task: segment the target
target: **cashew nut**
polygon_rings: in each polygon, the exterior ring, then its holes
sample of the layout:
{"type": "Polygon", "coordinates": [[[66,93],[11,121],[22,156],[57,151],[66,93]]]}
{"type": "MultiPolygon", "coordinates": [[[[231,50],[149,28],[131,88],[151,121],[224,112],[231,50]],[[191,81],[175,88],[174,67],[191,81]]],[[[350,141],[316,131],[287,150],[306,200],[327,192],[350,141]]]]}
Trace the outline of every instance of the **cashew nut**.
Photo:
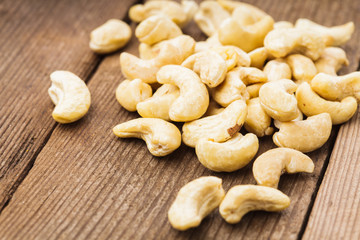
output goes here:
{"type": "Polygon", "coordinates": [[[291,79],[292,75],[292,73],[290,67],[286,62],[285,60],[281,59],[276,59],[268,62],[265,66],[263,70],[263,72],[267,75],[268,81],[276,81],[282,79],[291,79]]]}
{"type": "Polygon", "coordinates": [[[249,85],[257,83],[264,83],[268,81],[266,74],[262,71],[256,68],[252,67],[240,67],[239,70],[240,79],[243,81],[245,85],[249,85]]]}
{"type": "Polygon", "coordinates": [[[91,103],[90,93],[84,81],[74,74],[68,71],[56,71],[50,74],[50,78],[52,82],[51,86],[48,90],[49,95],[52,101],[56,106],[52,113],[54,120],[60,123],[70,123],[78,120],[84,116],[87,113],[91,103]]]}
{"type": "Polygon", "coordinates": [[[315,63],[316,68],[319,73],[324,73],[332,75],[337,75],[337,72],[344,64],[346,67],[349,63],[348,59],[347,59],[345,51],[343,49],[335,47],[329,47],[324,50],[324,51],[321,56],[315,63]]]}
{"type": "Polygon", "coordinates": [[[274,25],[274,29],[286,29],[293,28],[294,26],[291,22],[285,21],[277,21],[279,22],[275,22],[274,25]]]}
{"type": "Polygon", "coordinates": [[[357,109],[357,100],[353,97],[349,96],[341,100],[341,102],[333,101],[328,101],[322,98],[312,90],[309,84],[304,82],[298,88],[296,92],[296,97],[298,102],[298,106],[303,113],[307,116],[311,116],[316,115],[320,113],[329,113],[331,117],[332,123],[335,125],[343,123],[349,120],[355,113],[357,109]]]}
{"type": "Polygon", "coordinates": [[[225,220],[227,222],[233,224],[238,223],[246,213],[256,210],[273,211],[280,211],[286,209],[290,204],[290,200],[288,196],[287,196],[277,189],[263,186],[251,185],[238,185],[233,187],[228,191],[220,205],[219,211],[221,215],[225,220]]]}
{"type": "Polygon", "coordinates": [[[210,116],[218,114],[222,112],[225,108],[222,107],[217,103],[213,100],[210,100],[210,102],[207,110],[203,116],[202,117],[210,116]]]}
{"type": "Polygon", "coordinates": [[[208,50],[214,47],[219,47],[223,45],[219,42],[218,35],[219,34],[215,33],[205,41],[202,41],[196,42],[195,51],[193,52],[197,53],[199,52],[208,50]]]}
{"type": "Polygon", "coordinates": [[[238,132],[245,121],[247,113],[247,107],[244,101],[240,100],[236,100],[228,106],[219,114],[203,118],[190,122],[185,123],[182,128],[183,132],[183,142],[187,145],[191,147],[195,147],[198,141],[202,138],[211,139],[216,142],[223,142],[229,139],[237,132],[238,132]]]}
{"type": "Polygon", "coordinates": [[[157,75],[157,79],[159,83],[164,84],[172,84],[178,86],[180,90],[180,95],[171,105],[169,112],[169,116],[171,120],[176,121],[191,121],[200,118],[206,111],[209,104],[209,95],[205,85],[201,81],[196,73],[184,67],[175,65],[168,65],[163,67],[158,71],[157,75]]]}
{"type": "Polygon", "coordinates": [[[297,85],[293,81],[286,79],[281,79],[283,80],[274,81],[266,83],[260,88],[259,94],[260,102],[266,113],[271,117],[280,121],[290,121],[294,119],[298,116],[297,107],[297,101],[293,93],[297,90],[297,85]]]}
{"type": "Polygon", "coordinates": [[[284,172],[289,173],[294,173],[301,172],[312,173],[314,169],[314,164],[312,160],[306,155],[299,151],[293,149],[287,148],[276,148],[267,151],[259,156],[254,162],[253,167],[253,174],[256,181],[259,185],[277,188],[279,183],[280,177],[284,172]]]}
{"type": "Polygon", "coordinates": [[[218,53],[226,62],[227,67],[227,71],[233,70],[232,69],[236,66],[242,66],[246,67],[250,66],[250,62],[251,60],[248,54],[239,48],[234,46],[220,46],[216,47],[213,47],[212,50],[218,53]]]}
{"type": "Polygon", "coordinates": [[[286,59],[287,64],[290,66],[294,79],[298,81],[300,83],[305,81],[309,83],[312,79],[317,73],[317,69],[313,61],[309,58],[300,54],[293,54],[289,56],[286,59]]]}
{"type": "Polygon", "coordinates": [[[259,69],[262,69],[264,65],[264,64],[268,57],[268,53],[266,49],[263,47],[259,47],[261,48],[257,48],[248,53],[251,59],[251,67],[255,67],[259,69]]]}
{"type": "Polygon", "coordinates": [[[246,87],[246,91],[248,92],[249,96],[250,99],[259,97],[259,93],[260,89],[265,83],[256,83],[258,84],[253,84],[246,87]]]}
{"type": "Polygon", "coordinates": [[[168,218],[171,224],[175,229],[182,230],[186,230],[190,228],[199,226],[203,218],[210,214],[215,208],[217,208],[224,197],[225,193],[222,187],[222,180],[219,178],[211,176],[198,178],[188,183],[182,187],[178,193],[176,198],[170,208],[168,212],[168,218]]]}
{"type": "Polygon", "coordinates": [[[244,126],[247,131],[256,134],[256,136],[261,137],[265,135],[271,135],[274,130],[271,126],[270,128],[271,123],[271,119],[269,115],[265,112],[260,103],[260,99],[257,97],[249,100],[247,104],[248,108],[248,112],[246,120],[244,126]]]}
{"type": "MultiPolygon", "coordinates": [[[[289,122],[292,122],[299,121],[303,120],[303,115],[299,108],[297,109],[298,113],[298,116],[294,119],[289,122]]],[[[273,123],[274,121],[274,126],[279,129],[280,129],[280,127],[283,122],[278,120],[274,120],[273,123]]]]}
{"type": "Polygon", "coordinates": [[[221,143],[214,142],[212,139],[200,139],[196,145],[196,154],[200,162],[206,167],[211,170],[218,172],[232,172],[242,168],[248,164],[253,158],[256,154],[258,150],[259,146],[259,141],[255,134],[249,133],[244,136],[240,133],[236,133],[233,137],[225,142],[221,143]]]}
{"type": "Polygon", "coordinates": [[[111,19],[91,32],[90,37],[90,41],[89,45],[92,50],[97,53],[102,54],[110,53],[115,51],[121,48],[127,44],[131,37],[132,31],[128,24],[120,20],[116,19],[111,19]]]}
{"type": "Polygon", "coordinates": [[[120,63],[122,71],[126,78],[131,79],[138,78],[147,83],[156,83],[156,74],[161,67],[165,65],[172,64],[180,64],[189,56],[193,53],[195,45],[195,41],[189,36],[185,35],[181,35],[173,39],[162,42],[159,48],[159,53],[155,58],[146,60],[141,59],[131,54],[125,52],[121,53],[120,58],[120,63]]]}
{"type": "Polygon", "coordinates": [[[276,132],[273,136],[273,140],[276,145],[280,147],[284,147],[291,148],[298,150],[302,152],[310,152],[315,150],[321,147],[328,139],[330,135],[332,127],[332,124],[330,116],[328,113],[323,113],[309,117],[305,120],[301,121],[289,122],[285,122],[281,123],[279,132],[276,132]]]}
{"type": "Polygon", "coordinates": [[[181,144],[181,134],[178,128],[173,124],[161,119],[155,118],[137,118],[120,124],[114,127],[113,131],[115,135],[121,138],[139,138],[143,139],[146,143],[148,149],[152,155],[157,156],[165,156],[171,153],[178,148],[181,144]]]}

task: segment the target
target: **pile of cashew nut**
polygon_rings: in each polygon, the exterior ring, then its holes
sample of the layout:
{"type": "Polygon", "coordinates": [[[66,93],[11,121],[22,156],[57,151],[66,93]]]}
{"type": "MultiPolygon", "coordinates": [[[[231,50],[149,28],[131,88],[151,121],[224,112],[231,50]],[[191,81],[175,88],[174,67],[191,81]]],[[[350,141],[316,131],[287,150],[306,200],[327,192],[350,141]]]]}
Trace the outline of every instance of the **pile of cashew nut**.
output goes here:
{"type": "MultiPolygon", "coordinates": [[[[120,54],[121,71],[126,78],[116,89],[116,99],[127,111],[137,111],[141,117],[119,124],[113,128],[114,134],[121,138],[142,138],[153,156],[165,156],[173,152],[183,143],[195,149],[196,155],[203,166],[215,172],[231,172],[241,169],[252,161],[259,149],[259,138],[271,135],[277,148],[269,150],[257,157],[253,163],[253,175],[258,185],[235,185],[225,194],[221,179],[211,176],[198,178],[182,187],[168,213],[169,220],[174,229],[183,230],[198,226],[205,217],[218,207],[221,215],[228,223],[238,223],[247,212],[255,210],[280,211],[290,206],[290,198],[277,189],[281,174],[302,172],[313,173],[314,163],[305,153],[316,150],[325,144],[331,133],[332,126],[346,122],[356,113],[360,99],[360,71],[341,76],[336,75],[341,67],[349,64],[345,51],[339,47],[349,40],[354,30],[353,22],[333,27],[325,27],[306,19],[298,19],[295,24],[285,21],[275,22],[273,18],[258,8],[242,2],[226,0],[204,1],[197,5],[193,0],[184,0],[180,2],[154,0],[131,7],[129,14],[130,20],[139,23],[134,32],[139,41],[139,57],[125,52],[120,54]],[[208,38],[204,41],[197,42],[190,36],[184,34],[181,29],[193,19],[208,38]],[[173,122],[183,122],[182,133],[173,122]],[[248,134],[240,134],[243,125],[248,134]]],[[[90,93],[83,81],[70,72],[57,71],[50,75],[53,83],[48,92],[56,106],[53,113],[54,119],[61,123],[73,122],[85,115],[90,106],[90,93]]],[[[131,27],[119,20],[113,19],[91,32],[90,49],[100,54],[113,52],[123,47],[131,37],[131,27]]]]}

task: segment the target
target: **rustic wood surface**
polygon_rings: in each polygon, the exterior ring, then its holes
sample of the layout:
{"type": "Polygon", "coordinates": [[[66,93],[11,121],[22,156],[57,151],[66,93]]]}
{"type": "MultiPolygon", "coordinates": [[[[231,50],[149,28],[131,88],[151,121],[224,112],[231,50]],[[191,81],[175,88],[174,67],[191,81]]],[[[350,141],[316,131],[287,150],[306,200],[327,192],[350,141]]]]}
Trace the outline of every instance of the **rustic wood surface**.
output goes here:
{"type": "MultiPolygon", "coordinates": [[[[251,165],[234,173],[222,174],[212,172],[204,168],[197,160],[193,149],[183,146],[171,155],[163,158],[157,158],[150,155],[142,141],[135,139],[117,139],[111,132],[112,127],[121,122],[138,117],[137,113],[128,113],[116,101],[114,91],[123,78],[119,66],[119,53],[99,58],[88,49],[88,33],[96,26],[113,17],[124,18],[128,8],[134,1],[15,1],[5,0],[0,6],[0,51],[2,62],[0,69],[0,210],[0,239],[175,239],[294,239],[301,238],[312,239],[359,237],[359,146],[359,113],[348,123],[340,128],[339,134],[336,139],[338,127],[334,128],[330,140],[320,149],[309,154],[316,166],[313,174],[286,175],[281,178],[279,189],[290,196],[292,203],[288,209],[280,213],[253,212],[246,215],[239,224],[230,225],[223,221],[217,211],[205,219],[199,228],[181,232],[172,229],[167,220],[167,211],[177,192],[184,184],[199,176],[214,175],[223,178],[225,190],[237,184],[255,183],[251,171],[251,165]],[[87,81],[92,97],[92,105],[88,115],[78,122],[67,125],[55,124],[51,117],[53,106],[46,92],[50,84],[48,74],[57,69],[71,70],[87,81]],[[320,192],[316,197],[321,182],[320,192]]],[[[360,53],[359,42],[360,36],[359,1],[310,1],[272,1],[247,1],[261,8],[278,20],[294,21],[301,16],[329,26],[344,23],[351,20],[357,23],[357,29],[351,41],[344,47],[352,64],[341,73],[353,71],[358,67],[360,53]]],[[[204,38],[193,22],[184,31],[199,40],[204,38]]],[[[274,146],[270,138],[261,139],[259,154],[274,146]]],[[[136,54],[138,43],[134,38],[124,50],[136,54]]]]}

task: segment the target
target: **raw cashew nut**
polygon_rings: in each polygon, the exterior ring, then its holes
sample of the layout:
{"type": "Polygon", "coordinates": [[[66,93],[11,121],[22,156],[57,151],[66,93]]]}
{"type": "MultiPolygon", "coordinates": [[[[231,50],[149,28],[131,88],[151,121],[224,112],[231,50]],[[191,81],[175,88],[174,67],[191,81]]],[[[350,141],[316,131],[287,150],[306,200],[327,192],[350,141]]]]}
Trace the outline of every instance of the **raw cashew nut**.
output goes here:
{"type": "Polygon", "coordinates": [[[203,33],[204,33],[208,36],[210,36],[214,35],[219,28],[222,22],[226,19],[230,17],[230,14],[220,6],[217,2],[213,1],[204,1],[200,3],[200,7],[198,11],[194,16],[194,20],[197,24],[203,33]]]}
{"type": "Polygon", "coordinates": [[[274,29],[286,29],[293,28],[294,26],[291,22],[285,21],[277,21],[279,22],[275,22],[274,25],[274,29]]]}
{"type": "Polygon", "coordinates": [[[183,132],[183,142],[187,145],[194,148],[198,142],[202,138],[211,139],[216,142],[223,142],[229,139],[236,133],[239,131],[245,121],[247,113],[247,107],[244,101],[241,100],[237,100],[233,102],[220,113],[216,115],[203,118],[190,122],[185,123],[182,128],[183,132]]]}
{"type": "Polygon", "coordinates": [[[334,76],[323,73],[319,73],[319,74],[315,76],[311,82],[311,88],[322,97],[328,100],[339,101],[349,96],[355,97],[359,103],[360,101],[360,72],[354,72],[349,74],[341,76],[334,76]]]}
{"type": "Polygon", "coordinates": [[[222,187],[222,180],[219,178],[211,176],[206,177],[201,177],[194,180],[188,183],[182,187],[178,193],[176,198],[170,208],[168,212],[168,218],[172,227],[178,230],[186,230],[190,228],[199,226],[203,218],[210,214],[215,208],[217,208],[224,197],[225,193],[222,187]]]}
{"type": "Polygon", "coordinates": [[[298,19],[295,24],[295,28],[301,29],[305,30],[309,32],[315,32],[321,35],[327,47],[328,46],[337,46],[341,45],[345,43],[350,39],[352,34],[354,31],[354,24],[353,22],[349,22],[343,25],[341,25],[333,27],[326,27],[313,22],[307,19],[298,19]]]}
{"type": "Polygon", "coordinates": [[[334,101],[328,101],[322,98],[312,90],[309,84],[304,82],[298,88],[296,92],[296,97],[298,102],[298,106],[303,113],[307,116],[311,116],[316,115],[320,113],[329,113],[331,117],[332,123],[335,125],[343,123],[349,120],[355,113],[357,109],[357,102],[355,98],[350,96],[345,98],[340,102],[334,101]]]}
{"type": "Polygon", "coordinates": [[[213,100],[210,100],[210,102],[207,110],[203,116],[201,117],[213,116],[211,115],[216,115],[222,112],[225,108],[222,107],[217,103],[213,100]]]}
{"type": "Polygon", "coordinates": [[[260,102],[266,113],[274,119],[281,121],[290,121],[294,119],[298,116],[297,107],[297,102],[294,93],[297,89],[297,85],[293,81],[286,79],[281,79],[283,80],[274,81],[266,83],[260,88],[259,95],[260,102]]]}
{"type": "Polygon", "coordinates": [[[257,48],[248,53],[251,59],[251,65],[249,66],[254,67],[260,69],[262,69],[264,65],[265,62],[269,56],[267,55],[269,55],[267,51],[264,47],[259,47],[261,48],[257,48]]]}
{"type": "Polygon", "coordinates": [[[176,37],[182,35],[181,29],[172,21],[168,18],[164,16],[159,16],[155,15],[150,17],[146,19],[138,25],[134,33],[141,43],[146,43],[144,44],[152,45],[164,40],[168,40],[176,37]]]}
{"type": "Polygon", "coordinates": [[[241,80],[242,80],[245,85],[249,85],[257,83],[264,83],[268,81],[266,74],[262,71],[256,68],[252,67],[242,67],[237,71],[239,71],[239,75],[241,80]]]}
{"type": "Polygon", "coordinates": [[[306,81],[307,82],[311,82],[312,78],[317,74],[317,70],[315,65],[313,61],[309,58],[300,54],[293,54],[289,56],[286,59],[287,64],[290,66],[292,74],[295,80],[302,82],[306,81]]]}
{"type": "MultiPolygon", "coordinates": [[[[303,115],[299,108],[297,109],[298,113],[298,116],[294,119],[289,122],[292,122],[299,121],[303,120],[303,115]]],[[[274,126],[279,129],[280,129],[280,127],[283,122],[278,120],[274,120],[274,126]]]]}
{"type": "Polygon", "coordinates": [[[89,45],[92,50],[97,53],[102,54],[110,53],[115,51],[121,48],[127,44],[131,37],[132,33],[131,29],[128,24],[120,20],[116,19],[110,19],[104,24],[92,31],[90,35],[90,41],[89,45]]]}
{"type": "Polygon", "coordinates": [[[267,51],[275,57],[278,58],[284,57],[292,53],[299,53],[305,55],[313,60],[317,60],[320,56],[325,48],[325,44],[321,35],[315,32],[303,29],[293,28],[288,29],[288,28],[283,29],[275,29],[268,33],[264,41],[264,45],[267,51]]]}
{"type": "Polygon", "coordinates": [[[233,137],[225,142],[221,143],[214,142],[212,139],[200,139],[196,145],[196,154],[200,162],[207,168],[214,171],[219,172],[232,172],[242,168],[248,164],[253,158],[256,154],[258,150],[259,146],[259,141],[255,134],[249,133],[244,136],[240,133],[236,133],[233,137]]]}
{"type": "Polygon", "coordinates": [[[246,120],[244,126],[247,131],[256,134],[257,137],[262,137],[266,135],[270,135],[274,132],[274,128],[270,127],[271,123],[271,119],[269,115],[265,112],[260,103],[260,99],[257,97],[249,100],[247,105],[248,107],[248,112],[246,120]]]}
{"type": "Polygon", "coordinates": [[[211,36],[212,37],[207,38],[207,40],[203,41],[196,42],[195,51],[193,52],[197,53],[199,52],[208,50],[214,47],[218,47],[222,46],[218,38],[218,34],[216,33],[211,36]]]}
{"type": "Polygon", "coordinates": [[[219,211],[221,215],[225,220],[227,222],[233,224],[238,223],[246,213],[256,210],[273,211],[280,211],[286,209],[290,204],[290,200],[288,196],[287,196],[277,189],[263,186],[251,185],[238,185],[233,187],[228,191],[220,205],[219,211]]]}
{"type": "Polygon", "coordinates": [[[259,185],[277,188],[279,183],[280,177],[284,172],[289,173],[296,173],[301,172],[312,173],[314,169],[314,164],[312,160],[306,155],[299,151],[293,149],[287,148],[276,148],[267,151],[259,156],[254,162],[253,167],[253,174],[255,179],[259,185]]]}
{"type": "Polygon", "coordinates": [[[129,79],[133,79],[138,78],[147,83],[156,83],[156,74],[162,66],[170,64],[180,64],[189,56],[193,53],[195,45],[195,41],[190,36],[184,35],[180,36],[175,38],[167,41],[161,44],[158,55],[155,58],[147,60],[140,59],[133,55],[125,52],[121,53],[120,58],[120,63],[122,71],[125,77],[129,79]]]}
{"type": "Polygon", "coordinates": [[[169,114],[169,110],[171,106],[174,102],[179,96],[180,92],[179,88],[174,85],[170,84],[165,84],[156,90],[153,96],[143,101],[139,102],[136,106],[137,112],[138,110],[139,115],[145,118],[158,118],[169,121],[170,119],[169,114]]]}
{"type": "Polygon", "coordinates": [[[310,152],[315,150],[321,147],[328,139],[330,135],[332,127],[331,119],[329,113],[323,113],[309,117],[305,120],[301,121],[289,122],[283,122],[280,126],[280,130],[273,135],[273,140],[276,145],[280,147],[285,147],[295,149],[302,152],[310,152]]]}
{"type": "Polygon", "coordinates": [[[146,143],[148,149],[152,155],[157,156],[165,156],[171,153],[178,148],[181,144],[181,134],[178,128],[173,124],[168,122],[161,119],[153,118],[139,118],[125,122],[114,127],[113,131],[115,135],[121,138],[139,138],[143,139],[146,143]]]}
{"type": "Polygon", "coordinates": [[[175,65],[168,65],[161,68],[157,74],[157,79],[159,83],[164,84],[172,84],[178,86],[180,90],[180,95],[172,104],[169,111],[169,116],[171,120],[176,121],[191,121],[200,118],[206,111],[209,104],[209,95],[205,85],[201,81],[196,73],[184,67],[175,65]]]}
{"type": "Polygon", "coordinates": [[[324,73],[332,75],[337,75],[337,72],[343,65],[348,66],[349,62],[346,56],[346,54],[344,50],[340,48],[334,47],[326,47],[324,51],[320,57],[315,63],[316,68],[319,73],[324,73]]]}
{"type": "Polygon", "coordinates": [[[227,67],[227,71],[231,71],[234,67],[238,66],[242,66],[246,67],[250,66],[250,62],[251,60],[248,54],[239,48],[234,46],[220,46],[216,47],[213,47],[212,50],[218,53],[226,62],[227,67]]]}
{"type": "Polygon", "coordinates": [[[219,54],[211,50],[203,51],[192,55],[185,60],[182,64],[182,66],[191,69],[200,76],[201,81],[210,87],[216,87],[224,81],[226,74],[227,70],[227,66],[225,60],[219,54]]]}
{"type": "Polygon", "coordinates": [[[253,84],[246,87],[246,91],[248,92],[249,96],[250,99],[259,97],[259,92],[261,88],[265,83],[256,83],[258,84],[253,84]]]}
{"type": "Polygon", "coordinates": [[[290,66],[288,65],[284,59],[276,59],[268,62],[265,66],[263,70],[263,72],[267,75],[268,81],[276,81],[282,79],[290,79],[292,78],[292,74],[290,66]]]}
{"type": "Polygon", "coordinates": [[[70,123],[78,120],[84,116],[87,113],[91,103],[90,93],[84,81],[74,74],[68,71],[54,71],[50,76],[52,83],[51,87],[48,90],[48,92],[52,101],[56,106],[52,113],[54,120],[60,123],[70,123]]]}

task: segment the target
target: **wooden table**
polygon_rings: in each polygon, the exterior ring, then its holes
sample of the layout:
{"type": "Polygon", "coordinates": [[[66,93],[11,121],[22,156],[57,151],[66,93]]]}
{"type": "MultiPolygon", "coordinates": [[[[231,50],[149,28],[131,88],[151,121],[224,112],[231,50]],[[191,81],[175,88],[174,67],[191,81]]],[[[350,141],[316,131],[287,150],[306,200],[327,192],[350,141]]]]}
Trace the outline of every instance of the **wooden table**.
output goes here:
{"type": "MultiPolygon", "coordinates": [[[[184,184],[200,176],[213,175],[223,178],[225,190],[237,184],[254,184],[250,165],[234,173],[215,173],[204,168],[198,161],[193,149],[183,146],[168,157],[158,158],[151,156],[142,141],[135,139],[121,140],[114,136],[111,130],[116,124],[137,117],[137,113],[128,113],[116,101],[114,91],[123,78],[119,66],[119,53],[103,57],[93,54],[88,47],[90,31],[110,18],[119,18],[128,21],[127,10],[136,0],[82,0],[78,1],[66,0],[1,0],[0,5],[0,218],[0,239],[232,239],[360,239],[360,116],[359,112],[346,124],[334,127],[329,141],[320,149],[309,154],[316,166],[313,174],[284,175],[278,188],[291,198],[291,206],[285,211],[278,213],[254,212],[247,214],[240,223],[233,225],[227,224],[216,211],[206,218],[198,228],[182,232],[172,229],[167,219],[167,211],[178,191],[184,184]],[[92,106],[86,117],[76,123],[65,125],[57,124],[51,117],[53,105],[47,93],[50,84],[49,75],[52,71],[61,69],[72,71],[86,81],[92,95],[92,106]]],[[[247,0],[267,12],[277,20],[293,21],[303,16],[328,26],[354,21],[357,28],[352,39],[344,46],[351,64],[340,73],[344,74],[359,69],[360,45],[360,0],[306,0],[302,1],[290,0],[247,0]]],[[[199,40],[205,39],[193,22],[184,31],[199,40]]],[[[261,139],[259,154],[274,146],[270,138],[261,139]]],[[[137,42],[134,38],[123,51],[137,54],[137,42]]]]}

